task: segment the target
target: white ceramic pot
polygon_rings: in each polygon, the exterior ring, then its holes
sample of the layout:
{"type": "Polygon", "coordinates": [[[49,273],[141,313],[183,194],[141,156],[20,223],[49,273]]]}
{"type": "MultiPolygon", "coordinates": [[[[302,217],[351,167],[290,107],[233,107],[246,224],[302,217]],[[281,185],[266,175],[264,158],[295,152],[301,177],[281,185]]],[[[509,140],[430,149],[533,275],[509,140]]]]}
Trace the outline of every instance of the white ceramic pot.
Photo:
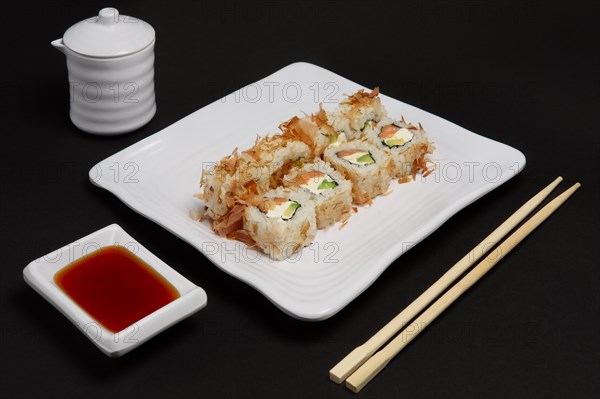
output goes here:
{"type": "Polygon", "coordinates": [[[55,40],[51,44],[66,55],[68,71],[70,96],[70,116],[73,123],[82,130],[89,133],[103,135],[112,135],[130,132],[141,127],[150,121],[156,112],[156,106],[154,88],[154,55],[155,33],[152,27],[144,21],[119,14],[115,8],[105,8],[100,11],[99,16],[82,21],[74,25],[66,31],[62,39],[55,40]]]}

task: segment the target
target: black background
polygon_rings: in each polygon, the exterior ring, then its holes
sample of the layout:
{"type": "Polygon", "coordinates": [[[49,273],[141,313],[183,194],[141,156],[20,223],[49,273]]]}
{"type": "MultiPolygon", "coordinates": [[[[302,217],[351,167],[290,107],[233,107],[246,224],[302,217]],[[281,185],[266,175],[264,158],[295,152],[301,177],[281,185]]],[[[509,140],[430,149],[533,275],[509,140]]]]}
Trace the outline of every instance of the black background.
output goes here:
{"type": "Polygon", "coordinates": [[[263,1],[245,2],[47,2],[36,6],[24,1],[2,6],[2,138],[0,162],[2,247],[0,290],[1,320],[0,388],[4,397],[348,397],[354,394],[328,380],[328,369],[390,319],[521,204],[558,175],[566,177],[561,190],[579,180],[583,186],[568,203],[434,323],[359,394],[363,397],[599,397],[599,195],[598,182],[599,36],[597,2],[530,2],[440,1],[426,2],[332,1],[296,2],[263,1]],[[446,118],[466,128],[520,149],[528,159],[523,173],[456,215],[427,239],[396,261],[369,289],[332,319],[316,323],[300,322],[282,313],[258,292],[211,266],[199,252],[130,209],[109,193],[89,184],[87,173],[92,165],[217,99],[296,61],[312,62],[369,87],[379,85],[386,94],[446,118]],[[22,280],[22,269],[32,260],[115,221],[174,268],[207,290],[209,306],[120,359],[108,359],[22,280]],[[81,133],[69,121],[65,58],[49,45],[72,24],[109,5],[150,22],[157,31],[156,62],[157,114],[150,124],[131,134],[110,139],[81,133]]]}

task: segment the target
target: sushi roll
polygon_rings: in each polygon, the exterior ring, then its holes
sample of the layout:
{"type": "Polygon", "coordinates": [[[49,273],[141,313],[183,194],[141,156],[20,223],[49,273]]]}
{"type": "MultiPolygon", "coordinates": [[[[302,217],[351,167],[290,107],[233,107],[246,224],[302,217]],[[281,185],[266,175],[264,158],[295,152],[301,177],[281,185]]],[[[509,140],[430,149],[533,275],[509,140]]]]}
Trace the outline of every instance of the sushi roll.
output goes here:
{"type": "Polygon", "coordinates": [[[372,122],[367,125],[365,129],[365,138],[389,155],[393,163],[392,178],[404,178],[416,173],[415,168],[419,168],[423,163],[424,157],[433,150],[426,136],[426,132],[420,125],[418,127],[408,123],[403,119],[399,121],[395,121],[389,118],[386,118],[376,124],[372,122]]]}
{"type": "Polygon", "coordinates": [[[338,106],[336,110],[327,114],[327,122],[339,133],[344,133],[348,140],[360,139],[363,135],[363,130],[368,122],[373,121],[377,123],[388,115],[379,98],[379,91],[376,87],[372,92],[368,93],[361,89],[356,93],[350,96],[338,106]]]}
{"type": "Polygon", "coordinates": [[[367,204],[371,203],[372,199],[378,195],[383,194],[387,191],[391,180],[391,170],[393,165],[388,155],[373,144],[367,141],[359,140],[355,140],[350,142],[336,146],[331,146],[325,151],[324,158],[329,163],[352,183],[352,195],[353,203],[359,205],[367,204]]]}
{"type": "Polygon", "coordinates": [[[299,188],[304,190],[315,204],[316,220],[318,229],[324,229],[348,217],[352,209],[352,191],[351,183],[347,180],[329,164],[319,159],[312,163],[304,164],[301,168],[297,168],[291,171],[291,173],[285,176],[284,183],[286,186],[299,188]]]}
{"type": "Polygon", "coordinates": [[[236,150],[230,155],[224,158],[210,169],[203,170],[200,184],[203,189],[203,196],[208,216],[214,221],[226,216],[236,203],[251,203],[253,199],[269,190],[274,185],[278,185],[273,181],[281,179],[276,177],[283,174],[298,160],[311,158],[309,146],[300,141],[291,140],[278,136],[262,138],[251,148],[240,153],[236,150]]]}
{"type": "Polygon", "coordinates": [[[282,130],[282,136],[302,141],[309,146],[313,157],[322,157],[325,150],[329,145],[339,143],[346,142],[345,135],[335,131],[332,126],[328,125],[326,121],[326,117],[322,108],[319,113],[302,118],[294,117],[288,121],[281,124],[279,128],[282,130]]]}
{"type": "Polygon", "coordinates": [[[275,188],[281,185],[281,180],[287,171],[296,163],[302,160],[311,158],[311,151],[307,144],[298,139],[286,137],[282,135],[277,135],[273,136],[268,136],[259,141],[250,149],[241,154],[251,157],[252,161],[241,171],[241,175],[246,174],[245,178],[251,177],[259,187],[259,191],[263,192],[270,188],[275,188]],[[257,165],[257,170],[253,169],[253,164],[257,165]]]}
{"type": "MultiPolygon", "coordinates": [[[[238,171],[243,163],[236,149],[232,154],[225,157],[211,167],[203,169],[200,183],[200,187],[203,189],[202,198],[205,204],[207,216],[213,220],[217,220],[226,215],[236,202],[240,196],[245,196],[245,185],[250,185],[251,178],[244,182],[240,177],[238,171]]],[[[252,191],[256,191],[254,187],[252,191]]]]}
{"type": "Polygon", "coordinates": [[[315,206],[305,191],[280,187],[276,189],[268,191],[257,205],[245,207],[243,228],[262,251],[277,260],[283,260],[290,257],[297,251],[311,243],[316,233],[316,227],[315,206]]]}

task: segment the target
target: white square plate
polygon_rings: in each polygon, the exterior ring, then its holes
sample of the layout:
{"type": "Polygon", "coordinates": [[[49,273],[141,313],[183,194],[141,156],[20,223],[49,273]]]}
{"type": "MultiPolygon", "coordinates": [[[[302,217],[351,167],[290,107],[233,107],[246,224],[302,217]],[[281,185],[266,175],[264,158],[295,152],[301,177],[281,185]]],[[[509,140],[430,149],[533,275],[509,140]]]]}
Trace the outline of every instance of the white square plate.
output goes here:
{"type": "Polygon", "coordinates": [[[25,281],[64,315],[101,350],[110,357],[118,357],[130,351],[172,325],[202,309],[207,304],[207,296],[203,289],[195,285],[166,264],[140,244],[119,226],[114,224],[104,228],[31,262],[23,271],[25,281]],[[100,248],[113,245],[118,245],[126,248],[143,260],[161,275],[179,291],[180,297],[118,333],[111,333],[81,308],[54,283],[54,275],[60,270],[74,261],[100,248]]]}
{"type": "Polygon", "coordinates": [[[432,158],[436,165],[436,171],[425,179],[407,184],[392,183],[390,195],[376,198],[372,207],[362,207],[343,229],[335,227],[317,233],[314,245],[303,249],[296,258],[283,262],[275,262],[238,242],[225,240],[215,235],[207,222],[201,223],[189,219],[189,210],[201,208],[202,203],[192,196],[197,192],[202,168],[231,153],[235,146],[243,150],[253,144],[257,134],[276,133],[278,124],[292,116],[315,112],[320,101],[330,110],[346,95],[364,87],[317,66],[306,63],[294,63],[199,110],[157,133],[125,149],[94,166],[89,173],[92,182],[114,194],[134,210],[149,218],[197,248],[219,268],[253,286],[284,311],[300,319],[321,320],[332,316],[360,294],[397,258],[436,229],[455,213],[517,174],[525,165],[525,156],[516,149],[478,135],[434,115],[384,95],[380,96],[390,115],[398,118],[403,115],[409,121],[422,123],[437,148],[432,158]]]}

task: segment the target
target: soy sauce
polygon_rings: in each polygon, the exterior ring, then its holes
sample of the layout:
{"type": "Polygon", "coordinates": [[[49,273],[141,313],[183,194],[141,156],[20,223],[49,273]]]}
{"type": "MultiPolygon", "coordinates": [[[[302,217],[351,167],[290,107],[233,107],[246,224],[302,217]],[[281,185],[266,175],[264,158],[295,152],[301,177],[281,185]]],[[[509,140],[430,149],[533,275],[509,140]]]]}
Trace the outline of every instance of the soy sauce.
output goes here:
{"type": "Polygon", "coordinates": [[[74,261],[55,274],[54,279],[55,284],[60,288],[87,313],[107,330],[114,333],[121,331],[181,296],[175,287],[145,262],[126,248],[119,246],[108,246],[102,248],[74,261]]]}

